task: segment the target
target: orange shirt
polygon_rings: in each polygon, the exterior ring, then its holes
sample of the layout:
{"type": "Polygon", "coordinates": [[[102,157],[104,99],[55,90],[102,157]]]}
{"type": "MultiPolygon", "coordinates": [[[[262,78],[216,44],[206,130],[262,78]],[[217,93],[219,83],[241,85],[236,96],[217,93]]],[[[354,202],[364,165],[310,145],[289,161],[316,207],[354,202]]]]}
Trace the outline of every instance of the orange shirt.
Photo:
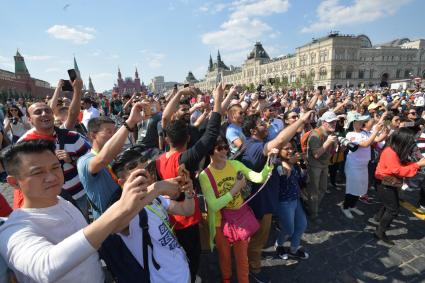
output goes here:
{"type": "Polygon", "coordinates": [[[419,166],[414,162],[410,162],[405,165],[402,165],[399,158],[397,154],[391,147],[387,146],[382,152],[375,172],[375,177],[381,181],[385,176],[406,177],[411,177],[415,176],[419,168],[419,166]]]}

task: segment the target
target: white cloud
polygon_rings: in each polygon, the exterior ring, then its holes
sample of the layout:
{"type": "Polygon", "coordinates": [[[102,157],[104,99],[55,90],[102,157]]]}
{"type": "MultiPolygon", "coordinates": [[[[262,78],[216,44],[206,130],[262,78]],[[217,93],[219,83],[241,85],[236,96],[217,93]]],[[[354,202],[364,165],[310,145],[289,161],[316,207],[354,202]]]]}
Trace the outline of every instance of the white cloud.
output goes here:
{"type": "Polygon", "coordinates": [[[0,55],[0,66],[2,66],[8,68],[13,68],[14,66],[14,64],[12,58],[7,57],[3,56],[0,55]]]}
{"type": "Polygon", "coordinates": [[[32,61],[44,61],[49,60],[55,57],[47,55],[33,55],[23,54],[23,58],[24,56],[25,60],[32,61]]]}
{"type": "Polygon", "coordinates": [[[96,29],[92,28],[79,26],[75,27],[69,27],[65,25],[54,25],[47,30],[47,32],[55,38],[70,41],[76,44],[86,44],[96,36],[94,36],[95,30],[96,29]]]}
{"type": "Polygon", "coordinates": [[[266,17],[275,14],[280,14],[286,12],[290,5],[288,0],[240,0],[229,3],[220,3],[215,5],[211,10],[213,13],[227,9],[231,12],[228,20],[221,24],[220,29],[216,31],[208,32],[202,35],[202,42],[207,45],[210,45],[226,52],[226,60],[232,62],[239,62],[244,59],[255,42],[266,37],[275,38],[279,33],[275,32],[267,23],[259,19],[259,17],[266,17]]]}
{"type": "Polygon", "coordinates": [[[305,33],[308,32],[314,32],[333,29],[342,26],[352,25],[376,21],[381,18],[394,15],[400,8],[410,2],[412,0],[357,0],[351,5],[345,6],[341,4],[339,0],[324,0],[318,7],[316,11],[318,20],[303,28],[301,31],[305,33]]]}

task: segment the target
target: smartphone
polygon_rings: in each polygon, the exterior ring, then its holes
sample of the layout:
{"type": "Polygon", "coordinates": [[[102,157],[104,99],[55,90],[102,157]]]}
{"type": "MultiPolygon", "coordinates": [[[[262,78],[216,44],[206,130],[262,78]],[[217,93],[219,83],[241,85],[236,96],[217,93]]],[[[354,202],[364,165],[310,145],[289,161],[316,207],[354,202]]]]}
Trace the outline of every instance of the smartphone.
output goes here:
{"type": "Polygon", "coordinates": [[[74,82],[77,77],[77,73],[76,73],[75,69],[70,69],[66,72],[68,72],[69,76],[71,82],[74,82]]]}
{"type": "Polygon", "coordinates": [[[204,103],[206,104],[210,104],[210,96],[209,95],[205,95],[204,98],[204,103]]]}
{"type": "Polygon", "coordinates": [[[386,127],[390,126],[391,122],[390,120],[384,120],[384,126],[386,127]]]}
{"type": "Polygon", "coordinates": [[[184,84],[184,88],[189,87],[189,84],[184,84]]]}
{"type": "Polygon", "coordinates": [[[63,80],[62,92],[63,91],[73,91],[73,88],[71,83],[70,80],[63,80]]]}

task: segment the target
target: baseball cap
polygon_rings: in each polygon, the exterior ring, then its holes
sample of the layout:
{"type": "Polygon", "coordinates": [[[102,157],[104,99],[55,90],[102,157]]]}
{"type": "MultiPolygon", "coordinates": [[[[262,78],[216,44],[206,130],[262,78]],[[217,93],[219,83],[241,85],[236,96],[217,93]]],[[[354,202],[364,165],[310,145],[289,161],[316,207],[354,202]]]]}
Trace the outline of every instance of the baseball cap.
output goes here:
{"type": "Polygon", "coordinates": [[[331,122],[336,121],[339,119],[336,114],[332,111],[328,111],[324,113],[320,118],[321,121],[331,122]]]}
{"type": "Polygon", "coordinates": [[[355,113],[349,117],[348,116],[347,123],[349,124],[354,121],[366,121],[370,119],[370,116],[368,115],[360,115],[362,114],[355,112],[357,113],[355,113]]]}

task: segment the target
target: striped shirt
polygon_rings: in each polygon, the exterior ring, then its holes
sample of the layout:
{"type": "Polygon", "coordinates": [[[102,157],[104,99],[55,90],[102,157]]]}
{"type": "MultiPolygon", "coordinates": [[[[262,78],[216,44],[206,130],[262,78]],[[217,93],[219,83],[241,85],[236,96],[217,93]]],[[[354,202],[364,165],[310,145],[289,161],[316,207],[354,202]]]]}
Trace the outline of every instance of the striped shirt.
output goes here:
{"type": "Polygon", "coordinates": [[[67,163],[61,160],[61,163],[64,175],[64,182],[63,189],[72,195],[73,199],[77,200],[85,195],[85,192],[79,178],[76,163],[77,159],[89,151],[91,147],[87,140],[83,136],[76,132],[63,129],[55,128],[52,136],[39,135],[34,128],[31,129],[24,134],[18,141],[23,141],[37,139],[47,139],[55,142],[56,146],[56,150],[65,150],[73,161],[72,163],[67,163]]]}
{"type": "Polygon", "coordinates": [[[425,133],[421,133],[421,134],[417,140],[416,139],[417,146],[423,157],[425,157],[425,133]]]}

